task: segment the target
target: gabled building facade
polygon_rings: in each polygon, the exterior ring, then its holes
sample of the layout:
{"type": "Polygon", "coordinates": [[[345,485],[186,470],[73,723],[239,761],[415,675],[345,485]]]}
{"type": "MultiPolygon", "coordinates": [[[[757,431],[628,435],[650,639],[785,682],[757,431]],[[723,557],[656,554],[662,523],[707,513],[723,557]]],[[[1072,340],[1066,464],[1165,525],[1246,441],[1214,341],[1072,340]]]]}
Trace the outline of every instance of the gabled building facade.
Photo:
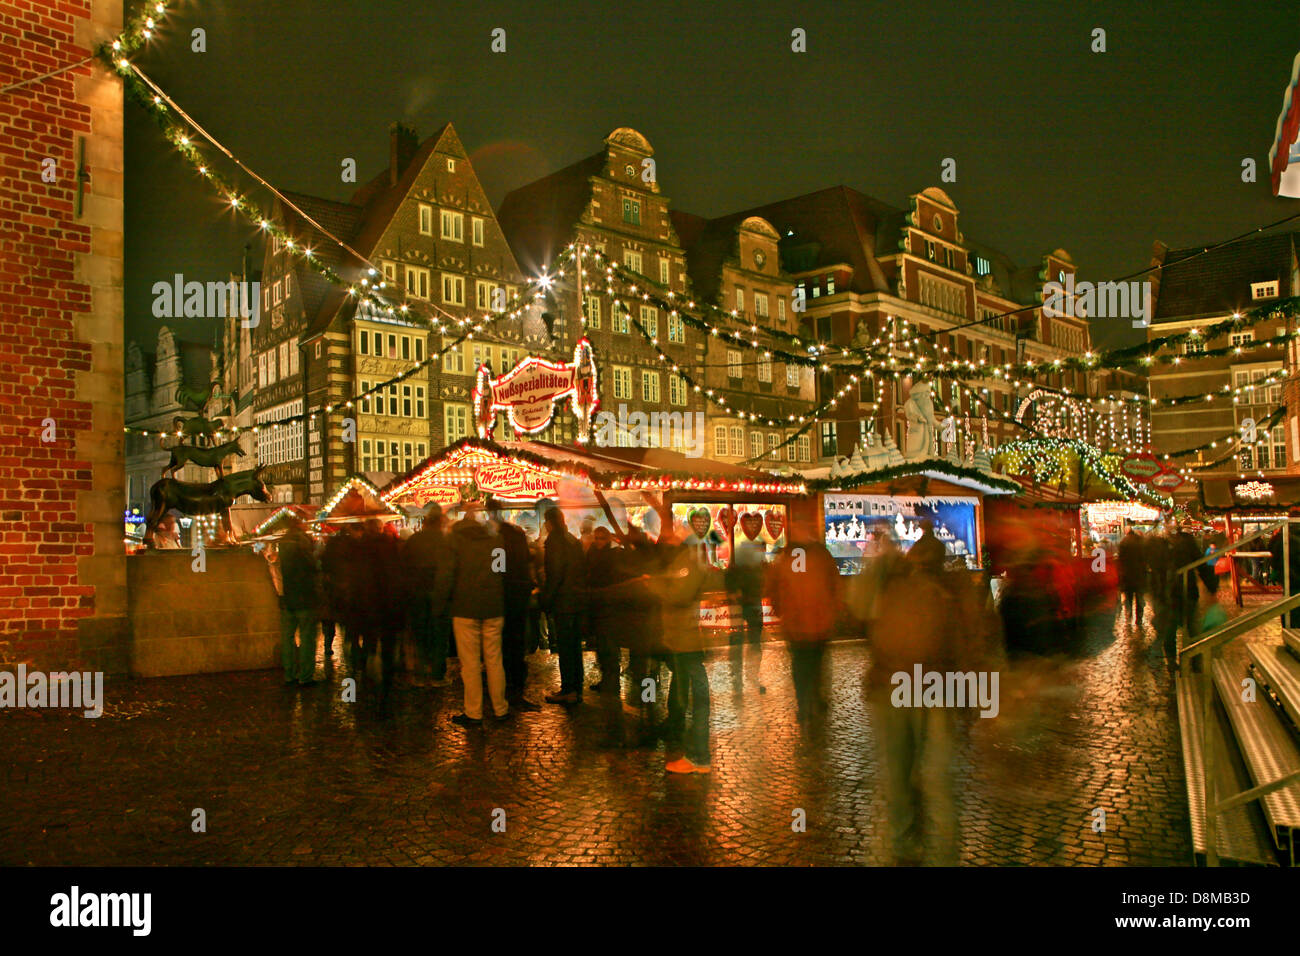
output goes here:
{"type": "MultiPolygon", "coordinates": [[[[1046,254],[1036,267],[1018,268],[1006,256],[963,235],[958,207],[942,190],[932,187],[910,197],[910,209],[902,210],[841,186],[747,210],[743,215],[763,217],[780,233],[781,265],[793,282],[791,308],[801,330],[816,341],[859,350],[887,340],[892,329],[900,345],[893,354],[902,366],[921,355],[931,356],[930,365],[960,360],[991,367],[1021,361],[1044,362],[1085,353],[1091,346],[1086,316],[1049,317],[1042,308],[1044,283],[1074,275],[1076,266],[1062,249],[1046,254]],[[925,340],[904,346],[909,333],[925,340]]],[[[817,374],[817,403],[842,395],[818,425],[816,454],[826,461],[889,435],[900,448],[906,443],[906,424],[902,409],[913,383],[909,377],[857,377],[833,369],[817,374]]],[[[966,383],[932,380],[937,415],[954,417],[957,448],[968,457],[976,447],[994,445],[1021,433],[1005,421],[1025,412],[1014,387],[994,376],[974,379],[965,372],[966,383]]],[[[1087,395],[1097,388],[1081,373],[1066,371],[1048,377],[1047,385],[1087,395]]]]}
{"type": "MultiPolygon", "coordinates": [[[[607,137],[602,151],[506,195],[497,216],[520,265],[530,276],[541,276],[571,244],[585,245],[635,273],[660,294],[691,295],[685,252],[670,216],[670,199],[662,193],[650,143],[634,129],[618,128],[607,137]]],[[[555,358],[568,360],[578,339],[585,335],[593,346],[602,410],[623,421],[633,414],[694,416],[705,413],[704,399],[675,374],[606,291],[603,271],[588,258],[581,273],[573,268],[552,284],[545,306],[552,320],[548,346],[555,358]]],[[[653,304],[628,303],[640,324],[656,337],[666,356],[683,367],[698,367],[705,353],[702,334],[653,304]]],[[[541,438],[564,443],[576,437],[572,414],[564,412],[541,438]]],[[[621,428],[615,436],[615,444],[631,443],[635,435],[621,428]]],[[[651,443],[674,434],[649,428],[651,443]]]]}
{"type": "MultiPolygon", "coordinates": [[[[1180,461],[1187,466],[1217,464],[1196,472],[1200,478],[1234,478],[1244,474],[1296,471],[1300,440],[1296,401],[1285,394],[1293,385],[1261,383],[1283,369],[1289,353],[1283,346],[1253,347],[1249,344],[1286,334],[1296,324],[1281,317],[1213,338],[1205,336],[1181,344],[1171,363],[1155,367],[1149,376],[1150,396],[1158,402],[1150,411],[1153,451],[1163,454],[1214,442],[1219,446],[1180,461]],[[1247,419],[1261,425],[1286,401],[1290,410],[1271,427],[1255,429],[1257,444],[1241,446],[1239,453],[1222,461],[1226,443],[1241,437],[1247,419]],[[1199,393],[1215,395],[1212,401],[1162,407],[1159,399],[1199,393]],[[1235,348],[1225,356],[1203,356],[1206,349],[1235,348]]],[[[1297,269],[1296,232],[1284,232],[1256,237],[1206,252],[1204,247],[1172,250],[1157,242],[1153,255],[1154,318],[1148,330],[1148,339],[1203,329],[1300,292],[1300,276],[1297,269]]],[[[1296,368],[1294,341],[1288,360],[1296,368]]]]}
{"type": "Polygon", "coordinates": [[[782,268],[779,246],[780,237],[775,228],[761,217],[726,216],[712,221],[674,211],[672,219],[686,248],[689,277],[696,302],[708,302],[732,316],[720,335],[708,337],[704,367],[697,379],[738,413],[729,415],[723,406],[709,402],[706,413],[707,455],[715,460],[753,463],[754,468],[807,467],[815,460],[812,435],[796,435],[803,417],[815,406],[815,373],[811,366],[782,362],[771,352],[800,352],[790,341],[771,334],[774,329],[792,333],[797,327],[789,304],[794,278],[782,268]],[[744,347],[726,334],[739,332],[745,344],[759,342],[764,351],[744,347]]]}
{"type": "Polygon", "coordinates": [[[396,123],[390,130],[390,164],[344,203],[293,193],[286,197],[322,228],[317,228],[284,203],[274,213],[283,227],[349,281],[377,286],[382,297],[401,304],[390,313],[325,280],[277,240],[268,242],[263,270],[263,318],[253,343],[258,356],[258,418],[267,422],[328,405],[340,406],[332,413],[318,413],[306,425],[259,431],[259,458],[269,465],[278,496],[285,500],[320,500],[353,473],[371,474],[379,482],[413,467],[434,451],[471,433],[470,399],[477,365],[484,361],[498,370],[525,353],[525,319],[482,320],[517,295],[523,280],[461,142],[450,123],[421,143],[413,130],[396,123]],[[405,380],[346,405],[349,400],[408,371],[477,326],[483,329],[405,380]],[[348,245],[357,255],[341,248],[325,231],[348,245]]]}

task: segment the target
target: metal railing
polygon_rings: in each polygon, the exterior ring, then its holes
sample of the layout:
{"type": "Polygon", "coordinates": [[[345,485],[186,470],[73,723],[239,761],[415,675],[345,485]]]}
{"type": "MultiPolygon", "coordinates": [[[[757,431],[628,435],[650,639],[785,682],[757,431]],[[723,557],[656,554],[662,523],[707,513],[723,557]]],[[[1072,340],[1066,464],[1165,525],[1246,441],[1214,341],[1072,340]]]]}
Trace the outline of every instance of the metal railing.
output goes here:
{"type": "Polygon", "coordinates": [[[1189,642],[1179,653],[1179,665],[1184,680],[1192,680],[1198,668],[1201,683],[1202,725],[1202,765],[1204,777],[1204,828],[1207,866],[1218,866],[1218,816],[1234,808],[1260,798],[1300,780],[1300,771],[1220,799],[1218,774],[1213,750],[1214,702],[1213,670],[1214,658],[1220,648],[1241,635],[1257,628],[1272,618],[1300,608],[1300,593],[1290,594],[1290,548],[1289,519],[1284,519],[1177,569],[1176,574],[1181,577],[1184,597],[1187,595],[1187,574],[1200,565],[1237,551],[1250,542],[1280,530],[1282,534],[1283,567],[1282,572],[1283,598],[1231,619],[1195,641],[1191,633],[1186,637],[1189,642]]]}

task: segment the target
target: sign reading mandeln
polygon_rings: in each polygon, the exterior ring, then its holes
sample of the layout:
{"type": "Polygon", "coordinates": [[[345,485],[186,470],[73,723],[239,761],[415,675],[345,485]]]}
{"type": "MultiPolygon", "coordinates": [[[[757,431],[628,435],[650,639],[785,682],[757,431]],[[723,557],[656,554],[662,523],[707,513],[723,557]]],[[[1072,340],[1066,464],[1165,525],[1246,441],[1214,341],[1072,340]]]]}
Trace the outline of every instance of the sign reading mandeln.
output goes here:
{"type": "Polygon", "coordinates": [[[477,431],[480,438],[491,439],[498,411],[506,411],[512,428],[520,435],[537,433],[551,423],[556,402],[570,397],[578,425],[579,441],[586,442],[589,438],[592,417],[599,402],[596,386],[596,369],[590,343],[584,337],[576,344],[573,363],[558,363],[535,356],[528,357],[500,377],[494,377],[486,364],[479,367],[473,397],[477,431]]]}

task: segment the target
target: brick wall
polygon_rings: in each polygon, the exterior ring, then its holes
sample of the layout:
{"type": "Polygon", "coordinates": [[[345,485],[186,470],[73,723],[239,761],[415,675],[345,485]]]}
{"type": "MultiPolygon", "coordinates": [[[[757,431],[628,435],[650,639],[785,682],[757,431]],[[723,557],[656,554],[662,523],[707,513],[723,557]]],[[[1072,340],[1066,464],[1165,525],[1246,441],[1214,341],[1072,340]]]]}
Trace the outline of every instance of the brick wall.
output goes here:
{"type": "MultiPolygon", "coordinates": [[[[25,662],[37,667],[77,665],[123,670],[126,639],[126,582],[122,516],[124,497],[122,242],[122,88],[118,79],[95,61],[3,94],[0,106],[0,369],[0,575],[0,667],[25,662]],[[76,215],[78,144],[84,138],[85,169],[80,216],[76,215]],[[42,179],[51,159],[53,181],[42,179]]],[[[121,30],[122,0],[0,0],[0,87],[55,70],[90,56],[93,44],[121,30]]]]}

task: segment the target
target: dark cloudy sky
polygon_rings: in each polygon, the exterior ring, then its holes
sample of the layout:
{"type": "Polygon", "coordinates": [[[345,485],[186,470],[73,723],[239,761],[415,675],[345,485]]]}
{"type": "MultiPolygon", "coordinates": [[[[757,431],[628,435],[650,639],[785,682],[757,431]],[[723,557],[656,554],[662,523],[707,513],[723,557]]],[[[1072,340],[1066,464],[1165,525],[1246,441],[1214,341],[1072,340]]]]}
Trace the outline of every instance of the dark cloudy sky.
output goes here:
{"type": "MultiPolygon", "coordinates": [[[[423,137],[450,119],[466,146],[495,206],[507,190],[598,150],[610,129],[630,125],[646,135],[656,150],[659,181],[676,208],[711,216],[842,183],[895,205],[939,180],[944,157],[957,159],[957,182],[943,186],[959,206],[966,235],[1002,249],[1023,265],[1056,246],[1069,250],[1086,279],[1105,280],[1147,265],[1153,239],[1178,247],[1213,241],[1300,211],[1300,202],[1272,198],[1266,162],[1292,61],[1300,47],[1300,9],[1286,2],[850,2],[538,2],[381,0],[187,0],[140,65],[194,117],[247,164],[279,187],[345,200],[354,187],[340,182],[340,160],[355,157],[361,182],[387,165],[387,126],[398,119],[414,124],[423,137]],[[507,30],[507,53],[490,53],[491,30],[507,30]],[[807,30],[807,54],[789,51],[794,27],[807,30]],[[1258,183],[1241,183],[1241,160],[1258,163],[1258,183]],[[190,52],[190,31],[205,29],[207,52],[190,52]],[[1108,52],[1091,53],[1091,32],[1104,27],[1108,52]]],[[[151,284],[179,272],[199,281],[224,277],[253,236],[166,145],[144,110],[127,105],[127,337],[151,346],[161,321],[151,316],[151,284]]],[[[212,330],[199,320],[169,322],[185,337],[210,339],[212,330]]],[[[1123,332],[1112,322],[1094,331],[1105,340],[1123,332]]]]}

